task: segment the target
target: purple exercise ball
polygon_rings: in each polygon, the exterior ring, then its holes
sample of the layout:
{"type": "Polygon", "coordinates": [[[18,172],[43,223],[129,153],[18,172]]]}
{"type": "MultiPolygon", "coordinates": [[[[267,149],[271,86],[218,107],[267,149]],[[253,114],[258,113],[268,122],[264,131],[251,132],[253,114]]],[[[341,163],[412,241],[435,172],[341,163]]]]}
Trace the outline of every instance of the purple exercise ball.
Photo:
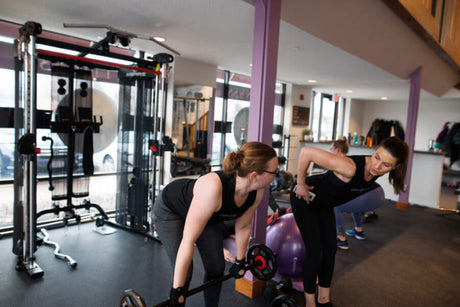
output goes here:
{"type": "Polygon", "coordinates": [[[282,216],[272,225],[267,229],[266,240],[266,244],[272,251],[278,255],[277,260],[278,266],[277,271],[279,274],[294,277],[301,276],[303,263],[305,254],[305,247],[293,215],[291,212],[282,216]]]}

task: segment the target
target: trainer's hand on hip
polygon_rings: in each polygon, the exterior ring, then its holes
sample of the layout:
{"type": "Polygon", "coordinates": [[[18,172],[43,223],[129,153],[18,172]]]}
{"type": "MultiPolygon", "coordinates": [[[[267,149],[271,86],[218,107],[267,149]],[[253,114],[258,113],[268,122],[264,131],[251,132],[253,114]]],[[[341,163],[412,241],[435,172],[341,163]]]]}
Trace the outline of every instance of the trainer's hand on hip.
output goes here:
{"type": "Polygon", "coordinates": [[[315,187],[313,186],[309,186],[306,184],[299,184],[296,186],[295,193],[297,198],[305,200],[308,205],[310,203],[309,196],[309,191],[315,187]]]}

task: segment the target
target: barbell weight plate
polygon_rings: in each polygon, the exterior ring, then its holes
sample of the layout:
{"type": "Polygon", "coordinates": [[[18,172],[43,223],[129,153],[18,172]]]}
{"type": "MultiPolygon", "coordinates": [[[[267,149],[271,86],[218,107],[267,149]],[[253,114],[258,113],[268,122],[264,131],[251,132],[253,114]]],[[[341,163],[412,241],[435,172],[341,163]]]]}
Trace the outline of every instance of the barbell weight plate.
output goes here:
{"type": "Polygon", "coordinates": [[[127,290],[125,290],[121,298],[120,305],[120,307],[146,307],[146,304],[142,297],[135,291],[131,289],[127,290]]]}
{"type": "Polygon", "coordinates": [[[266,263],[265,258],[264,259],[261,255],[257,255],[255,258],[256,266],[257,269],[262,270],[266,267],[266,263]]]}
{"type": "Polygon", "coordinates": [[[298,305],[293,296],[286,294],[282,294],[278,296],[271,302],[271,307],[297,307],[298,305]]]}
{"type": "Polygon", "coordinates": [[[248,249],[247,256],[247,261],[252,267],[250,270],[253,275],[257,278],[261,280],[267,281],[273,278],[276,273],[277,267],[276,255],[272,252],[270,248],[262,244],[254,244],[248,249]]]}

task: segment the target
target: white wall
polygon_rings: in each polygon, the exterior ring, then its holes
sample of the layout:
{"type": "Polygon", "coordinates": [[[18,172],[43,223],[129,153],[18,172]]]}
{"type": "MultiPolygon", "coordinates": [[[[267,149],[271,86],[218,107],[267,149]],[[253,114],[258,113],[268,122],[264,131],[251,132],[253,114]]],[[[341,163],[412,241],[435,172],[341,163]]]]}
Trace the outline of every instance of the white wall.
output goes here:
{"type": "Polygon", "coordinates": [[[419,107],[419,116],[417,122],[417,126],[415,140],[415,149],[422,150],[426,150],[428,146],[428,139],[435,139],[442,128],[445,122],[449,121],[452,122],[460,122],[460,99],[450,99],[448,100],[438,102],[428,101],[421,103],[419,107]]]}
{"type": "Polygon", "coordinates": [[[182,84],[185,85],[198,85],[209,86],[215,89],[216,85],[217,65],[208,64],[188,59],[181,57],[175,57],[175,61],[173,63],[175,66],[175,77],[174,82],[178,85],[182,84]]]}
{"type": "MultiPolygon", "coordinates": [[[[442,128],[445,122],[449,121],[454,122],[460,122],[460,99],[447,99],[441,100],[436,99],[420,101],[419,106],[416,130],[414,150],[427,150],[428,142],[429,139],[435,139],[442,128]]],[[[361,125],[361,134],[366,135],[372,123],[375,119],[398,120],[406,131],[406,126],[408,101],[359,101],[354,100],[352,104],[352,109],[363,109],[362,115],[358,111],[354,112],[350,112],[350,127],[355,124],[357,128],[361,125]]],[[[350,132],[354,131],[350,128],[350,132]]]]}
{"type": "Polygon", "coordinates": [[[354,132],[358,132],[358,135],[363,135],[367,134],[367,130],[364,134],[363,129],[364,108],[365,102],[358,100],[351,100],[351,102],[349,112],[349,119],[348,130],[346,126],[344,130],[344,131],[348,131],[353,136],[354,132]]]}
{"type": "Polygon", "coordinates": [[[362,133],[366,135],[375,119],[396,120],[400,122],[402,126],[405,130],[407,117],[408,103],[407,101],[371,101],[363,103],[364,114],[363,119],[363,129],[362,133]]]}
{"type": "MultiPolygon", "coordinates": [[[[344,133],[351,133],[358,132],[358,134],[366,136],[372,124],[375,119],[396,120],[400,122],[405,131],[406,125],[408,105],[408,101],[370,101],[351,99],[346,99],[348,100],[345,112],[344,133]]],[[[435,99],[420,101],[419,106],[414,148],[414,150],[426,151],[428,146],[428,140],[435,139],[442,128],[445,122],[460,122],[460,99],[435,99]]],[[[296,173],[298,154],[300,149],[299,145],[299,141],[301,137],[301,131],[304,127],[296,126],[292,126],[291,121],[292,106],[297,105],[306,107],[310,107],[311,88],[307,86],[289,85],[287,87],[286,101],[285,126],[289,127],[288,133],[291,135],[288,172],[296,173]],[[299,98],[301,93],[305,96],[303,102],[299,98]]]]}
{"type": "Polygon", "coordinates": [[[288,84],[286,90],[285,110],[284,123],[284,133],[290,135],[290,147],[289,152],[288,171],[294,174],[296,173],[297,163],[298,156],[300,148],[299,143],[302,137],[302,130],[308,127],[302,126],[292,125],[292,107],[295,106],[309,107],[311,113],[311,87],[307,86],[304,86],[288,84]],[[301,95],[303,95],[303,100],[299,100],[301,95]]]}

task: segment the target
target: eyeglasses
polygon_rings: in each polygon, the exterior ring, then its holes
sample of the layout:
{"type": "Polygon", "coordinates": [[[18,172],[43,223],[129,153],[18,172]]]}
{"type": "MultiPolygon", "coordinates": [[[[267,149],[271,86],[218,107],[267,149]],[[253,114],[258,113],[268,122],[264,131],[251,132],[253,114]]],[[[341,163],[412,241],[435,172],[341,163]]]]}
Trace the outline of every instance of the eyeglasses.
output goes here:
{"type": "Polygon", "coordinates": [[[263,170],[261,171],[263,172],[276,175],[279,175],[280,171],[280,170],[278,167],[275,171],[271,171],[263,170]]]}

